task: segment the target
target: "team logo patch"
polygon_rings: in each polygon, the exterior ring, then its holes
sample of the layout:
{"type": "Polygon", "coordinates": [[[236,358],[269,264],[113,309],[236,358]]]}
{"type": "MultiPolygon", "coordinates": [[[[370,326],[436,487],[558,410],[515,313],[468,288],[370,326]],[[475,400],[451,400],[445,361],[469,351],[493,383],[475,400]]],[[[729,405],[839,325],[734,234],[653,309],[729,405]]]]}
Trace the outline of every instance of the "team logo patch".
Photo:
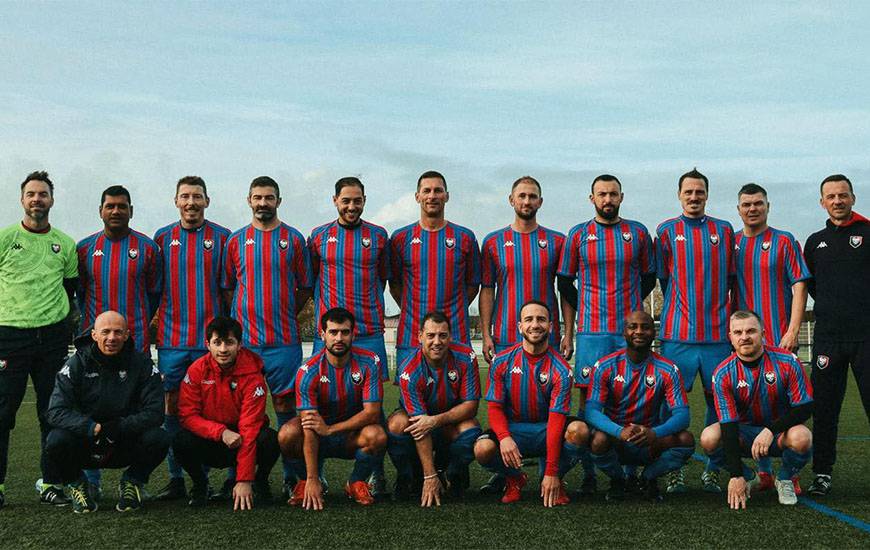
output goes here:
{"type": "Polygon", "coordinates": [[[364,248],[370,248],[371,244],[371,239],[367,237],[363,237],[361,240],[361,243],[364,248]]]}
{"type": "Polygon", "coordinates": [[[125,370],[119,370],[118,373],[119,378],[121,381],[125,381],[127,378],[127,371],[125,370]]]}
{"type": "Polygon", "coordinates": [[[622,235],[623,240],[626,242],[631,242],[632,240],[632,234],[629,232],[623,232],[622,235]]]}
{"type": "Polygon", "coordinates": [[[254,391],[253,393],[253,397],[258,398],[258,397],[262,397],[265,395],[265,391],[263,387],[261,386],[257,386],[254,391]]]}
{"type": "Polygon", "coordinates": [[[57,254],[58,253],[61,251],[61,247],[60,244],[54,243],[51,244],[51,249],[53,252],[57,254]]]}
{"type": "Polygon", "coordinates": [[[591,375],[592,368],[587,366],[581,369],[581,377],[583,378],[587,378],[591,375]]]}
{"type": "Polygon", "coordinates": [[[656,380],[654,375],[647,375],[645,378],[645,382],[646,386],[651,388],[655,386],[656,380]]]}
{"type": "Polygon", "coordinates": [[[447,373],[447,377],[449,381],[449,382],[454,383],[458,380],[458,372],[455,370],[450,369],[447,373]]]}
{"type": "Polygon", "coordinates": [[[776,376],[775,372],[771,371],[767,371],[769,372],[765,372],[764,376],[765,382],[769,385],[773,385],[776,381],[776,376]]]}
{"type": "Polygon", "coordinates": [[[771,245],[771,242],[769,241],[764,241],[761,246],[762,249],[766,251],[770,249],[771,245]]]}
{"type": "Polygon", "coordinates": [[[719,236],[716,234],[711,234],[709,238],[711,243],[711,244],[716,245],[719,243],[719,236]]]}
{"type": "Polygon", "coordinates": [[[545,239],[539,239],[538,242],[539,247],[543,249],[547,248],[548,245],[548,241],[545,239]]]}
{"type": "Polygon", "coordinates": [[[238,383],[235,381],[231,381],[230,384],[230,390],[233,391],[238,387],[238,383]]]}
{"type": "Polygon", "coordinates": [[[816,363],[818,368],[821,369],[826,369],[829,364],[829,357],[825,355],[818,355],[816,363]]]}
{"type": "Polygon", "coordinates": [[[7,366],[7,361],[5,360],[0,360],[0,371],[5,370],[7,366]]]}
{"type": "Polygon", "coordinates": [[[455,245],[455,239],[453,238],[446,238],[445,241],[445,246],[452,249],[455,245]]]}
{"type": "Polygon", "coordinates": [[[549,379],[549,374],[547,371],[543,371],[539,373],[538,378],[539,382],[541,385],[545,385],[548,383],[549,379]]]}
{"type": "Polygon", "coordinates": [[[203,248],[206,250],[210,250],[212,249],[214,245],[214,241],[210,239],[205,239],[203,242],[203,248]]]}
{"type": "Polygon", "coordinates": [[[410,381],[410,376],[407,372],[403,372],[400,377],[400,379],[407,381],[410,381]]]}
{"type": "Polygon", "coordinates": [[[856,248],[860,247],[863,241],[863,236],[862,236],[852,235],[854,236],[850,236],[849,243],[851,247],[858,249],[856,248]]]}
{"type": "Polygon", "coordinates": [[[191,379],[190,381],[189,375],[186,374],[183,380],[183,382],[187,384],[191,384],[191,379]]]}
{"type": "Polygon", "coordinates": [[[362,382],[363,377],[361,372],[357,370],[353,370],[351,374],[351,379],[354,384],[357,385],[361,384],[362,382]]]}
{"type": "Polygon", "coordinates": [[[289,243],[287,240],[283,239],[281,239],[278,244],[281,249],[287,249],[289,245],[289,243]]]}
{"type": "Polygon", "coordinates": [[[135,259],[138,257],[139,253],[138,249],[136,249],[132,248],[128,250],[128,255],[130,259],[135,259]]]}

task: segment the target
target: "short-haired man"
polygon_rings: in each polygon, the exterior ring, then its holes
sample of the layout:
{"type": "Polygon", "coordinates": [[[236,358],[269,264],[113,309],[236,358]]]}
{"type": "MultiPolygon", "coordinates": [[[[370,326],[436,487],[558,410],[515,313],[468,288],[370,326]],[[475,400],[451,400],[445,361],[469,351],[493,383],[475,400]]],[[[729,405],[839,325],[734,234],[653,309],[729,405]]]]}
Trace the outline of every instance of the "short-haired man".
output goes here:
{"type": "MultiPolygon", "coordinates": [[[[178,405],[179,385],[191,363],[206,354],[207,337],[204,330],[207,323],[225,310],[219,286],[222,263],[222,254],[229,230],[205,218],[205,212],[210,203],[205,181],[199,176],[185,176],[177,181],[174,201],[180,215],[179,220],[158,230],[154,237],[162,256],[162,283],[163,291],[158,316],[157,339],[158,366],[162,376],[166,400],[164,429],[173,437],[179,432],[178,405]]],[[[167,500],[186,497],[186,493],[181,466],[175,461],[172,448],[168,456],[170,482],[154,497],[167,500]]]]}
{"type": "Polygon", "coordinates": [[[645,466],[642,475],[645,484],[647,497],[654,502],[661,501],[661,496],[657,481],[660,476],[683,467],[691,457],[694,447],[694,437],[686,430],[690,421],[688,402],[679,371],[673,363],[650,349],[656,334],[652,316],[643,311],[636,311],[629,314],[624,323],[625,348],[601,358],[595,365],[586,408],[586,421],[593,430],[590,446],[596,464],[611,480],[611,486],[606,496],[608,500],[621,500],[624,496],[625,476],[622,465],[645,466]],[[668,419],[662,419],[660,413],[663,408],[669,411],[668,419]]]}
{"type": "Polygon", "coordinates": [[[775,482],[780,504],[793,505],[798,501],[792,479],[811,458],[812,434],[804,424],[813,413],[812,388],[797,357],[787,350],[763,345],[764,331],[758,315],[752,311],[740,310],[731,315],[729,334],[735,352],[717,367],[713,376],[713,386],[718,422],[707,427],[701,434],[701,445],[718,467],[727,469],[732,474],[727,489],[728,504],[733,509],[745,508],[752,486],[758,482],[755,473],[741,462],[741,454],[757,460],[766,456],[782,456],[782,464],[775,482]]]}
{"type": "Polygon", "coordinates": [[[428,171],[419,176],[415,198],[420,206],[420,221],[394,231],[390,239],[392,268],[390,275],[390,292],[400,309],[396,348],[397,364],[401,365],[419,346],[418,336],[422,318],[427,311],[441,311],[450,319],[451,335],[454,342],[470,345],[468,307],[477,295],[480,282],[480,253],[475,236],[471,230],[446,220],[444,216],[445,205],[450,200],[444,175],[434,171],[428,171]]]}
{"type": "Polygon", "coordinates": [[[870,418],[870,296],[870,221],[852,210],[855,200],[852,183],[844,174],[834,174],[824,179],[820,186],[820,203],[829,216],[824,228],[808,237],[804,248],[806,261],[813,278],[809,282],[809,293],[814,299],[815,324],[813,333],[812,382],[815,390],[816,406],[813,423],[813,466],[814,480],[808,490],[811,495],[824,496],[830,492],[832,485],[832,473],[836,458],[838,423],[847,383],[848,367],[852,368],[866,415],[870,418]]]}
{"type": "Polygon", "coordinates": [[[220,316],[210,321],[205,329],[208,352],[189,367],[182,383],[178,403],[179,415],[182,428],[176,436],[173,444],[178,462],[193,480],[189,505],[194,506],[205,506],[208,496],[208,481],[203,466],[221,468],[236,467],[236,478],[232,493],[235,510],[251,510],[255,502],[266,503],[271,501],[268,478],[272,468],[279,456],[276,430],[269,428],[266,413],[266,384],[262,372],[263,362],[257,355],[241,346],[242,328],[236,319],[220,316]]]}
{"type": "Polygon", "coordinates": [[[474,451],[476,460],[488,470],[505,476],[505,490],[501,500],[504,504],[520,501],[522,489],[528,481],[521,469],[523,457],[541,457],[541,496],[546,507],[568,504],[569,500],[562,478],[579,459],[580,446],[585,445],[588,439],[588,429],[582,421],[575,420],[566,425],[570,405],[573,380],[571,368],[557,350],[548,344],[551,320],[549,308],[544,302],[533,300],[522,305],[519,324],[523,342],[495,356],[489,370],[489,384],[486,395],[490,429],[476,441],[474,451]]]}
{"type": "Polygon", "coordinates": [[[106,311],[97,316],[93,329],[75,339],[76,351],[57,375],[56,385],[49,404],[47,419],[52,428],[46,440],[46,484],[57,486],[69,483],[68,492],[75,513],[95,512],[98,506],[83,477],[82,468],[115,468],[128,467],[121,478],[116,510],[123,512],[138,510],[142,505],[142,489],[154,468],[164,460],[172,439],[161,427],[163,420],[163,393],[159,373],[149,356],[134,349],[126,321],[122,315],[113,311],[106,311]]]}
{"type": "MultiPolygon", "coordinates": [[[[800,246],[791,233],[768,226],[769,205],[766,189],[754,183],[748,183],[739,190],[737,210],[743,222],[743,230],[736,233],[734,258],[736,276],[732,290],[732,298],[735,310],[750,310],[758,312],[762,320],[767,344],[797,352],[799,345],[798,338],[807,302],[807,281],[811,276],[805,262],[800,246]]],[[[759,461],[759,490],[766,490],[774,487],[769,457],[759,461]]]]}
{"type": "Polygon", "coordinates": [[[320,477],[323,461],[327,458],[355,459],[355,463],[345,488],[346,495],[361,505],[372,505],[374,501],[367,480],[371,473],[374,460],[385,452],[387,437],[381,424],[383,387],[378,365],[372,352],[353,346],[355,318],[345,308],[332,308],[320,317],[321,336],[325,348],[298,369],[296,384],[296,409],[300,414],[282,426],[279,433],[279,443],[284,456],[296,459],[305,458],[305,473],[297,472],[299,480],[287,504],[320,511],[323,507],[323,487],[320,477]]]}
{"type": "MultiPolygon", "coordinates": [[[[40,427],[41,467],[45,476],[44,447],[49,428],[44,415],[54,386],[55,376],[66,358],[70,334],[65,321],[70,309],[70,301],[77,286],[78,274],[74,240],[49,223],[49,214],[54,202],[52,181],[45,171],[29,173],[21,184],[21,203],[24,213],[22,221],[0,230],[0,509],[5,503],[5,481],[8,458],[10,431],[14,428],[16,415],[27,388],[27,376],[31,379],[36,399],[36,409],[40,427]]],[[[56,505],[70,504],[60,487],[44,486],[41,490],[40,501],[56,505]]]]}
{"type": "MultiPolygon", "coordinates": [[[[278,209],[281,203],[280,188],[275,180],[267,176],[260,176],[251,181],[247,201],[252,211],[252,223],[236,231],[228,238],[224,255],[224,268],[221,283],[232,316],[240,321],[243,327],[243,344],[263,359],[265,377],[271,393],[278,424],[282,426],[294,416],[294,392],[295,377],[302,360],[302,351],[297,317],[310,297],[313,280],[309,252],[301,232],[278,219],[278,209]]],[[[284,460],[284,493],[289,495],[293,485],[293,464],[284,460]]],[[[232,480],[226,480],[223,493],[235,484],[232,480]]]]}
{"type": "MultiPolygon", "coordinates": [[[[700,372],[707,405],[705,425],[714,424],[716,417],[710,385],[713,371],[731,352],[727,331],[730,305],[729,293],[733,277],[734,231],[729,222],[706,215],[709,184],[707,177],[694,169],[680,176],[678,184],[678,198],[682,207],[682,215],[661,223],[657,228],[656,251],[657,275],[661,283],[664,299],[661,322],[662,355],[678,365],[687,392],[692,389],[696,375],[700,372]]],[[[701,477],[704,491],[719,493],[718,470],[709,462],[701,477]]],[[[684,472],[681,468],[668,477],[667,493],[681,493],[686,491],[684,472]]]]}
{"type": "Polygon", "coordinates": [[[449,320],[442,312],[429,312],[423,318],[419,336],[420,349],[399,366],[400,404],[388,420],[389,453],[398,473],[395,492],[398,498],[407,497],[412,486],[421,488],[421,507],[440,505],[440,498],[446,486],[453,496],[461,496],[469,485],[468,465],[474,460],[473,446],[482,431],[476,419],[480,394],[480,384],[477,360],[472,348],[451,342],[449,320]],[[415,453],[419,459],[423,480],[413,480],[412,460],[415,453]],[[442,480],[440,474],[446,470],[446,480],[442,480]]]}

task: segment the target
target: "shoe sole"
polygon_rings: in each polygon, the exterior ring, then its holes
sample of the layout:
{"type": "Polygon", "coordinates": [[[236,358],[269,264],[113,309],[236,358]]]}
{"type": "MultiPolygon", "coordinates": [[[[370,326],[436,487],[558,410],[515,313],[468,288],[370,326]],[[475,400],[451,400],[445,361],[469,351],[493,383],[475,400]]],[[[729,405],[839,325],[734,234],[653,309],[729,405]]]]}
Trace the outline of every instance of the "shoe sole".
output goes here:
{"type": "Polygon", "coordinates": [[[142,508],[140,507],[127,507],[122,509],[119,505],[116,505],[115,510],[122,513],[134,512],[140,509],[142,508]]]}
{"type": "Polygon", "coordinates": [[[90,509],[76,510],[74,508],[74,513],[78,514],[82,514],[93,513],[97,511],[99,507],[95,505],[94,509],[90,509]]]}

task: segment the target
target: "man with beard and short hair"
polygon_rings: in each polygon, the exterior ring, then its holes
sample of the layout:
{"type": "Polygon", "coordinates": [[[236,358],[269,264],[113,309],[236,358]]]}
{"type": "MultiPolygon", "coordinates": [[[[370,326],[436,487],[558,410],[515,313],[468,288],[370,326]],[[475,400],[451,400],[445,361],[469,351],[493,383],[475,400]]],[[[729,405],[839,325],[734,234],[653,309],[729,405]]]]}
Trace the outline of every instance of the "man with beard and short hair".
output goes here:
{"type": "Polygon", "coordinates": [[[486,396],[490,429],[476,441],[474,451],[476,460],[488,470],[505,476],[505,490],[500,502],[511,503],[521,500],[521,491],[527,482],[527,475],[521,471],[523,457],[540,457],[541,496],[546,507],[568,504],[570,500],[562,479],[579,459],[579,449],[587,444],[588,428],[581,420],[568,420],[573,380],[571,369],[559,352],[548,344],[551,323],[550,312],[546,303],[533,299],[522,306],[519,324],[524,341],[495,356],[489,370],[489,385],[486,396]]]}
{"type": "MultiPolygon", "coordinates": [[[[623,321],[629,312],[643,309],[643,300],[655,286],[655,268],[652,239],[646,227],[641,223],[620,217],[620,208],[624,198],[621,183],[615,176],[603,174],[593,179],[589,199],[595,210],[595,217],[570,229],[561,257],[559,268],[559,289],[562,296],[568,298],[562,302],[566,336],[573,334],[576,319],[576,352],[574,366],[574,380],[580,389],[578,415],[582,419],[586,396],[593,372],[593,366],[598,359],[624,347],[623,321]]],[[[591,495],[596,489],[596,478],[591,460],[584,456],[585,475],[580,491],[580,495],[591,495]]],[[[632,487],[638,482],[633,474],[628,480],[632,487]]],[[[568,344],[574,348],[570,338],[568,344]]]]}
{"type": "Polygon", "coordinates": [[[297,371],[296,386],[296,408],[300,415],[282,426],[279,433],[279,442],[283,456],[295,459],[304,458],[304,471],[297,471],[298,481],[287,504],[311,510],[323,510],[323,485],[320,478],[324,459],[329,458],[355,459],[355,463],[345,488],[345,494],[362,506],[375,503],[366,479],[371,475],[374,461],[383,454],[387,443],[387,436],[381,424],[383,388],[375,353],[353,346],[355,319],[349,311],[343,308],[332,308],[320,317],[321,336],[325,347],[297,371]]]}

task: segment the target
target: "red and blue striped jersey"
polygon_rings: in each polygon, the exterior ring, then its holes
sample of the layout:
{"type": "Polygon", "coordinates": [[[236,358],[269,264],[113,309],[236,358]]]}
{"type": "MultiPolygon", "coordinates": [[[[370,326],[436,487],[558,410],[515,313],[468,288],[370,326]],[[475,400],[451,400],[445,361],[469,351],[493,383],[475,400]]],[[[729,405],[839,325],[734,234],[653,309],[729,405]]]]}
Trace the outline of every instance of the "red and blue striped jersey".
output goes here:
{"type": "MultiPolygon", "coordinates": [[[[556,273],[566,237],[561,233],[541,226],[529,233],[517,232],[508,226],[491,233],[484,239],[482,246],[482,286],[496,289],[494,302],[492,336],[495,343],[501,345],[509,345],[523,341],[517,326],[521,306],[529,300],[536,299],[547,303],[554,318],[558,318],[559,304],[555,290],[556,273]]],[[[560,340],[560,322],[553,322],[549,343],[558,347],[560,340]]]]}
{"type": "Polygon", "coordinates": [[[595,365],[587,401],[600,404],[603,412],[614,422],[622,426],[633,423],[650,427],[657,425],[661,419],[660,415],[664,407],[671,411],[688,407],[687,397],[679,371],[673,363],[659,354],[652,352],[642,364],[633,364],[623,348],[600,359],[595,365]]]}
{"type": "Polygon", "coordinates": [[[384,333],[384,286],[390,275],[389,239],[385,229],[365,221],[352,228],[344,227],[335,220],[313,230],[307,241],[316,282],[314,288],[315,326],[319,327],[320,317],[328,310],[335,307],[344,307],[353,313],[356,321],[356,335],[367,336],[384,333]]]}
{"type": "Polygon", "coordinates": [[[472,348],[459,344],[451,344],[441,368],[429,366],[420,348],[399,367],[398,385],[400,390],[400,406],[411,416],[441,414],[466,401],[477,401],[480,397],[480,388],[479,371],[476,355],[472,348]]]}
{"type": "Polygon", "coordinates": [[[578,295],[576,331],[582,334],[622,334],[625,317],[631,312],[642,309],[641,276],[655,272],[653,242],[646,227],[638,222],[624,219],[613,225],[602,224],[593,219],[577,225],[570,230],[560,261],[558,275],[577,278],[578,295]]]}
{"type": "Polygon", "coordinates": [[[312,357],[297,370],[296,377],[296,411],[317,410],[327,424],[345,421],[363,410],[364,403],[382,401],[383,389],[375,354],[361,348],[352,347],[350,360],[344,368],[337,368],[329,363],[325,349],[312,357]]]}
{"type": "Polygon", "coordinates": [[[793,294],[792,287],[795,283],[806,280],[812,277],[805,262],[800,246],[791,233],[769,227],[764,233],[754,237],[746,237],[741,230],[735,234],[735,251],[734,255],[736,278],[732,291],[732,298],[736,310],[742,309],[755,311],[762,319],[766,341],[772,345],[778,345],[789,324],[793,294]]]}
{"type": "Polygon", "coordinates": [[[127,236],[118,240],[109,239],[102,230],[84,239],[77,244],[78,265],[80,291],[78,295],[82,328],[91,326],[99,314],[109,310],[116,311],[125,316],[136,350],[150,354],[150,335],[148,330],[152,316],[159,304],[161,288],[162,262],[157,244],[144,234],[131,230],[127,236]]]}
{"type": "Polygon", "coordinates": [[[300,342],[296,309],[295,292],[299,289],[312,287],[313,279],[308,250],[303,236],[294,228],[282,222],[277,228],[264,232],[249,225],[235,232],[228,238],[224,254],[224,266],[221,282],[222,289],[234,290],[231,314],[243,325],[243,344],[247,347],[267,347],[292,345],[300,342]]]}
{"type": "Polygon", "coordinates": [[[486,394],[486,401],[501,403],[510,422],[527,422],[531,423],[546,422],[550,412],[568,414],[570,409],[573,380],[572,369],[556,349],[549,345],[546,352],[538,356],[533,356],[525,352],[520,343],[495,356],[489,369],[489,384],[486,394]]]}
{"type": "Polygon", "coordinates": [[[154,239],[161,251],[163,270],[163,290],[158,317],[157,346],[161,348],[206,349],[205,326],[215,317],[221,313],[220,280],[224,247],[230,230],[207,220],[198,228],[189,230],[182,227],[180,221],[159,229],[155,234],[154,239]]]}
{"type": "Polygon", "coordinates": [[[713,389],[715,407],[720,423],[737,422],[760,426],[769,426],[792,408],[812,401],[812,387],[798,358],[787,350],[764,345],[764,352],[758,364],[753,367],[746,366],[734,352],[715,369],[713,376],[713,389]]]}
{"type": "Polygon", "coordinates": [[[477,287],[480,283],[480,253],[476,239],[472,231],[449,221],[445,227],[437,231],[425,231],[417,222],[395,231],[391,237],[391,280],[403,285],[397,339],[397,347],[415,347],[419,345],[418,334],[422,317],[429,311],[441,311],[450,318],[451,334],[454,342],[469,344],[470,340],[466,289],[470,286],[477,287]]]}
{"type": "Polygon", "coordinates": [[[661,340],[695,343],[710,343],[727,342],[728,320],[730,312],[729,289],[734,270],[733,256],[734,244],[734,232],[729,222],[711,217],[689,218],[682,215],[661,223],[657,229],[656,250],[657,275],[659,279],[667,280],[661,317],[661,340]]]}

